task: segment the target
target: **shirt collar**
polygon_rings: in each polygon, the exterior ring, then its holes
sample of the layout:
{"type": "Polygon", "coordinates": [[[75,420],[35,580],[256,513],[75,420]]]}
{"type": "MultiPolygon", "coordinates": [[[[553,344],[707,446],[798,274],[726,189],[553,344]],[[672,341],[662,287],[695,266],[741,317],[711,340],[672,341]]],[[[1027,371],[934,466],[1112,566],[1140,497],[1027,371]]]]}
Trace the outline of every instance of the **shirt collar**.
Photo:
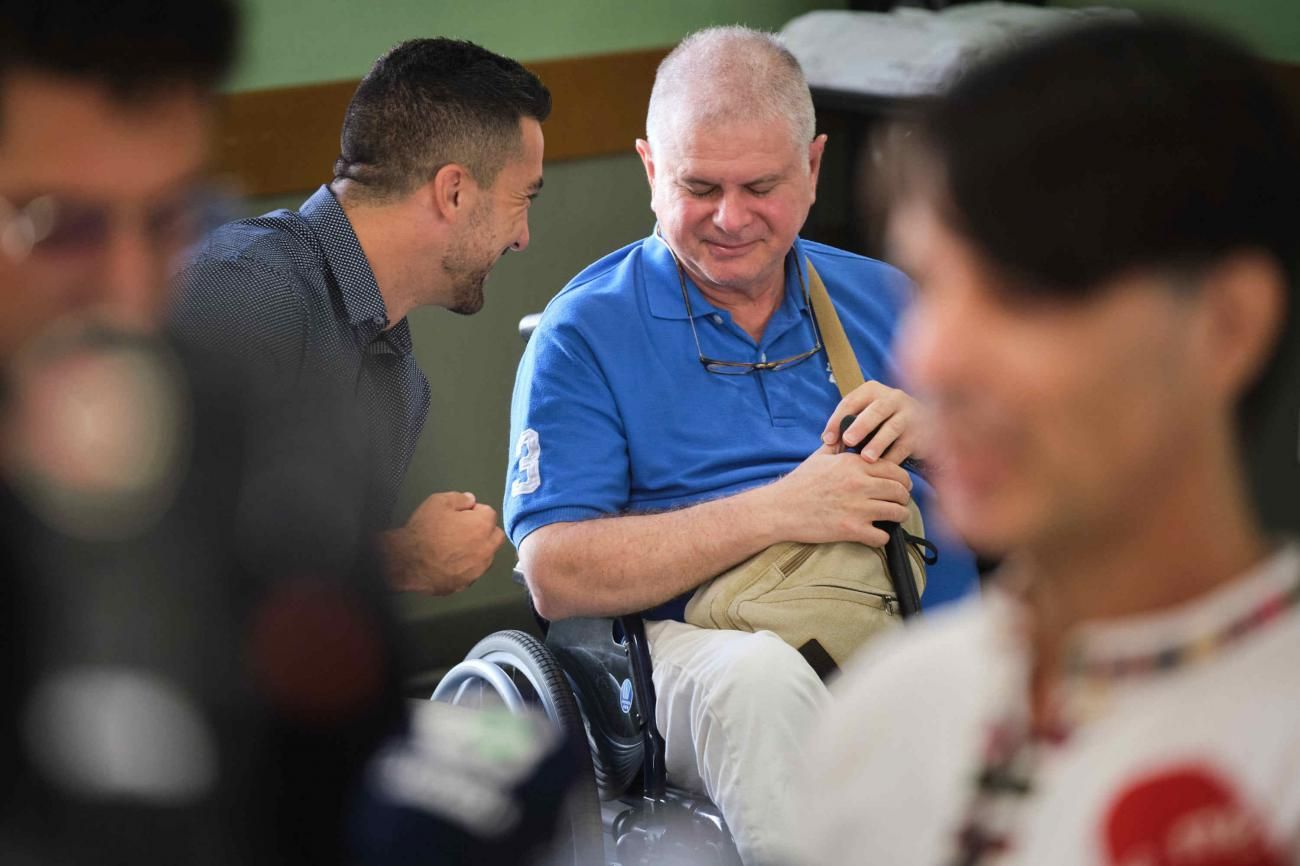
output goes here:
{"type": "MultiPolygon", "coordinates": [[[[644,246],[646,267],[644,272],[649,311],[656,318],[672,320],[687,320],[686,307],[683,301],[677,267],[672,252],[656,228],[644,246]]],[[[801,239],[795,238],[794,257],[799,274],[790,269],[786,276],[785,296],[778,311],[789,309],[793,312],[806,309],[807,305],[800,281],[800,274],[806,279],[806,262],[801,239]]],[[[692,279],[687,274],[686,282],[693,318],[698,319],[721,312],[702,295],[692,279]]]]}
{"type": "MultiPolygon", "coordinates": [[[[300,208],[301,217],[311,226],[319,240],[323,255],[338,287],[348,323],[359,331],[368,343],[375,339],[388,325],[387,310],[372,269],[346,214],[327,185],[322,185],[300,208]]],[[[401,344],[405,341],[407,352],[411,351],[409,333],[404,320],[388,332],[395,348],[403,352],[401,344]],[[401,329],[404,335],[394,334],[401,329]]]]}
{"type": "MultiPolygon", "coordinates": [[[[1080,623],[1069,634],[1065,653],[1080,665],[1143,669],[1141,660],[1176,647],[1186,647],[1217,633],[1262,605],[1293,590],[1300,579],[1300,541],[1286,538],[1274,553],[1235,579],[1181,604],[1149,613],[1080,623]]],[[[992,613],[993,631],[1000,646],[1027,671],[1030,661],[1027,637],[1029,611],[1014,592],[994,585],[984,593],[983,602],[992,613]]]]}
{"type": "Polygon", "coordinates": [[[1080,624],[1073,636],[1075,649],[1091,660],[1111,660],[1123,657],[1136,657],[1159,652],[1169,647],[1183,645],[1215,634],[1272,599],[1291,591],[1300,576],[1300,544],[1288,539],[1272,554],[1241,576],[1183,604],[1148,614],[1080,624]]]}

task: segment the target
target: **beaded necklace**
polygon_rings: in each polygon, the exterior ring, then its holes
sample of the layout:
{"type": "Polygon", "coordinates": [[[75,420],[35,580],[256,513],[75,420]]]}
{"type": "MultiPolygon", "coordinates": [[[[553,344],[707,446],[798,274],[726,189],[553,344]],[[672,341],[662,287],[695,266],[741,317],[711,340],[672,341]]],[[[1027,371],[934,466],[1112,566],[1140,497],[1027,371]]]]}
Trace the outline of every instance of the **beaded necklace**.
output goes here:
{"type": "MultiPolygon", "coordinates": [[[[951,866],[988,866],[1012,848],[1012,828],[1025,801],[1034,793],[1034,778],[1042,751],[1065,743],[1070,729],[1057,712],[1049,723],[1032,726],[1026,710],[1004,718],[988,730],[980,770],[975,774],[970,804],[956,837],[954,852],[947,862],[951,866]]],[[[1131,677],[1168,672],[1190,663],[1200,663],[1277,620],[1300,605],[1300,579],[1288,588],[1271,593],[1265,600],[1218,629],[1199,638],[1158,652],[1090,659],[1080,646],[1066,657],[1063,676],[1087,684],[1104,684],[1131,677]]]]}

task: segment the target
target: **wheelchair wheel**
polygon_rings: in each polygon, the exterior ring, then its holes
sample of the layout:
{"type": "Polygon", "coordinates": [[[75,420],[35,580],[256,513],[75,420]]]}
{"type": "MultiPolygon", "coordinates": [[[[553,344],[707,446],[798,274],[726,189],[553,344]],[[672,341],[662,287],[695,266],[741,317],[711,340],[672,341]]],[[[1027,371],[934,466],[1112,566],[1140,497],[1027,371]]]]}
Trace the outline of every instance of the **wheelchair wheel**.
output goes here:
{"type": "MultiPolygon", "coordinates": [[[[493,633],[477,643],[462,662],[451,669],[440,682],[431,699],[464,706],[503,704],[513,712],[541,711],[578,742],[587,743],[584,723],[568,679],[548,649],[533,636],[517,629],[493,633]]],[[[562,836],[550,863],[580,866],[595,866],[606,863],[602,817],[589,750],[574,750],[580,755],[579,782],[570,794],[566,810],[570,832],[567,841],[562,836]]]]}

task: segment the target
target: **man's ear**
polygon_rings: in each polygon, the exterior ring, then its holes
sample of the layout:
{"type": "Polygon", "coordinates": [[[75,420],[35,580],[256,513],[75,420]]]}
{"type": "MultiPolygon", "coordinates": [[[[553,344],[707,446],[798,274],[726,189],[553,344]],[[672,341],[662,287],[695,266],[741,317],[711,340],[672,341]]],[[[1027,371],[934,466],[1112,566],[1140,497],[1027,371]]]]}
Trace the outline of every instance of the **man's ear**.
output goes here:
{"type": "Polygon", "coordinates": [[[816,197],[816,191],[823,154],[828,138],[827,134],[823,133],[815,137],[808,147],[808,154],[809,168],[814,202],[816,197]]]}
{"type": "Polygon", "coordinates": [[[654,159],[648,141],[643,139],[636,139],[636,150],[642,161],[650,188],[653,195],[655,176],[655,168],[654,159]]]}
{"type": "Polygon", "coordinates": [[[469,212],[479,191],[477,184],[465,167],[455,163],[449,163],[438,170],[429,185],[431,193],[431,204],[435,213],[445,221],[452,222],[461,214],[469,212]]]}
{"type": "Polygon", "coordinates": [[[1212,268],[1202,283],[1207,316],[1206,338],[1209,366],[1204,372],[1227,396],[1240,397],[1261,374],[1276,345],[1287,310],[1286,278],[1278,261],[1262,251],[1243,251],[1227,258],[1212,268]]]}

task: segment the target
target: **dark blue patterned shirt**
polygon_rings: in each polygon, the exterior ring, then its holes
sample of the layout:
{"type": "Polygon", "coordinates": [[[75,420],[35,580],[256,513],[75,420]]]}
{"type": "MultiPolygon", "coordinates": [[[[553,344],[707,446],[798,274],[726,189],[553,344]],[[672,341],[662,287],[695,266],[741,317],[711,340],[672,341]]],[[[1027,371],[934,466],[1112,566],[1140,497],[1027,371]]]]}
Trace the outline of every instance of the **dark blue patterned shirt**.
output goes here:
{"type": "Polygon", "coordinates": [[[394,500],[426,418],[430,400],[430,385],[414,359],[409,325],[405,318],[389,328],[387,311],[372,270],[347,217],[328,187],[323,186],[296,211],[281,210],[221,226],[198,246],[180,276],[180,293],[172,318],[173,329],[181,340],[224,355],[241,366],[264,396],[265,434],[272,439],[292,425],[275,423],[277,414],[291,411],[304,394],[338,403],[330,408],[357,411],[362,425],[370,487],[364,513],[370,525],[388,525],[394,500]]]}

